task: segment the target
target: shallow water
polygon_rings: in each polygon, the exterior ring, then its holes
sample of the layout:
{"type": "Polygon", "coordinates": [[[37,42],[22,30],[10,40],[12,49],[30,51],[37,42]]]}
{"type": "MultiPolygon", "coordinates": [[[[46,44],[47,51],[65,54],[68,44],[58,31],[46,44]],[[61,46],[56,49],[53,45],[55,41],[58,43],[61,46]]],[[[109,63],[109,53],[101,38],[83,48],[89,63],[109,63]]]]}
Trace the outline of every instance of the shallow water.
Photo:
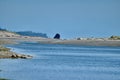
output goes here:
{"type": "Polygon", "coordinates": [[[32,59],[0,59],[0,70],[2,70],[0,73],[0,77],[5,78],[7,78],[13,80],[120,80],[120,47],[105,47],[83,46],[65,45],[59,45],[45,44],[31,43],[25,42],[27,43],[23,43],[14,45],[8,45],[6,46],[12,48],[12,50],[19,53],[30,54],[34,56],[34,58],[32,59]]]}

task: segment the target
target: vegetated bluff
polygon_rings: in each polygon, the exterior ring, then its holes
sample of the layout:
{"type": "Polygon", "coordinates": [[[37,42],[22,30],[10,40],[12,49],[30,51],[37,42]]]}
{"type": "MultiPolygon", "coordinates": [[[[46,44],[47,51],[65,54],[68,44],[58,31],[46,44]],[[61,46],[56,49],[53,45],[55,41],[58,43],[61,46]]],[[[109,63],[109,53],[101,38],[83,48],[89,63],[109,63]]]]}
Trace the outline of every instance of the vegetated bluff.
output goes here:
{"type": "Polygon", "coordinates": [[[30,31],[20,31],[15,33],[17,33],[17,34],[25,36],[30,36],[37,37],[41,37],[48,38],[47,34],[43,33],[38,33],[30,31]]]}

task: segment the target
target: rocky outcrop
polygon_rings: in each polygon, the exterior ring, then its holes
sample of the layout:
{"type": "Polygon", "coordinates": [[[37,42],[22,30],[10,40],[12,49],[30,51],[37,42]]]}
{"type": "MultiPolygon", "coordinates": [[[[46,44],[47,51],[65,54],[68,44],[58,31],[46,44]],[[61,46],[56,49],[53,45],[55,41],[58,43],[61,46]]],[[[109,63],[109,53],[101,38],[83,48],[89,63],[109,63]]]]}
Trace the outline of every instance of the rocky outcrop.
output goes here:
{"type": "Polygon", "coordinates": [[[15,59],[20,58],[25,59],[32,58],[32,56],[28,55],[21,54],[17,54],[13,52],[3,51],[1,51],[0,54],[0,58],[15,58],[13,59],[17,58],[15,59]]]}
{"type": "Polygon", "coordinates": [[[0,51],[0,58],[15,58],[13,59],[17,58],[15,59],[20,58],[25,59],[32,58],[32,56],[28,55],[21,54],[17,54],[13,52],[9,51],[0,51]]]}
{"type": "Polygon", "coordinates": [[[20,58],[25,59],[32,58],[32,56],[23,54],[18,54],[14,52],[13,52],[9,50],[11,49],[7,48],[0,46],[0,58],[20,58]]]}
{"type": "Polygon", "coordinates": [[[54,37],[54,39],[60,39],[60,34],[57,33],[54,37]]]}
{"type": "Polygon", "coordinates": [[[26,59],[31,58],[33,57],[29,55],[19,54],[13,54],[9,57],[14,58],[19,58],[26,59]]]}

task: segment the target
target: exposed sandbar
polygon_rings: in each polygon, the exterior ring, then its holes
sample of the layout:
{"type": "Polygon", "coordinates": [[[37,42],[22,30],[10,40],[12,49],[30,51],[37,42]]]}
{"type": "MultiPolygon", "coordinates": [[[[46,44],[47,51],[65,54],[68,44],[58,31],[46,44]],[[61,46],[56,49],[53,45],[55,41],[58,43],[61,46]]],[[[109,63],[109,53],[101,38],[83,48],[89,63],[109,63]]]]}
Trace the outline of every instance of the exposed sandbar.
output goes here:
{"type": "Polygon", "coordinates": [[[120,46],[120,40],[64,40],[50,39],[46,39],[44,40],[40,40],[39,43],[50,44],[68,44],[75,45],[88,46],[120,46]]]}

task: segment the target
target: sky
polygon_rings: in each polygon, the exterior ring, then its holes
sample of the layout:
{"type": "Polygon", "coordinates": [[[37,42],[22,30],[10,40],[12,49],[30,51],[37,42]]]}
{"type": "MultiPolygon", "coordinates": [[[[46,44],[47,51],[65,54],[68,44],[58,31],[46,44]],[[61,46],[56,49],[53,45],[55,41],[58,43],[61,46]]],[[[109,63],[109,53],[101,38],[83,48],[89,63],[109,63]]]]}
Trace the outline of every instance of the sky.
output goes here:
{"type": "Polygon", "coordinates": [[[120,35],[120,0],[0,0],[0,27],[5,28],[12,31],[29,31],[46,33],[49,37],[52,37],[57,33],[61,34],[61,38],[67,38],[86,37],[108,37],[112,35],[120,35]]]}

